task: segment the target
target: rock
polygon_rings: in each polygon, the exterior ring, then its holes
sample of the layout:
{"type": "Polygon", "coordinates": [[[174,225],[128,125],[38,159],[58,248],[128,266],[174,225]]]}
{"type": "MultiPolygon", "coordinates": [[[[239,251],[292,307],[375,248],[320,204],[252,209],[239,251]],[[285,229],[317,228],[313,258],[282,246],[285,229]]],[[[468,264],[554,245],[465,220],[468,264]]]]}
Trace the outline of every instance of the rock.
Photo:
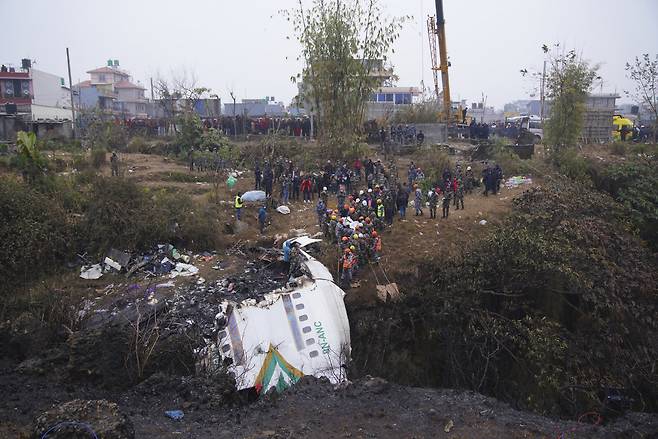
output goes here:
{"type": "Polygon", "coordinates": [[[131,420],[119,408],[117,404],[104,400],[75,400],[55,406],[38,417],[35,422],[34,432],[36,437],[41,438],[48,432],[47,439],[88,439],[93,436],[92,431],[97,438],[110,439],[135,439],[134,428],[131,420]]]}
{"type": "Polygon", "coordinates": [[[367,378],[363,381],[363,385],[367,391],[371,392],[375,394],[380,394],[386,392],[390,387],[390,383],[382,378],[376,377],[365,377],[367,378]]]}

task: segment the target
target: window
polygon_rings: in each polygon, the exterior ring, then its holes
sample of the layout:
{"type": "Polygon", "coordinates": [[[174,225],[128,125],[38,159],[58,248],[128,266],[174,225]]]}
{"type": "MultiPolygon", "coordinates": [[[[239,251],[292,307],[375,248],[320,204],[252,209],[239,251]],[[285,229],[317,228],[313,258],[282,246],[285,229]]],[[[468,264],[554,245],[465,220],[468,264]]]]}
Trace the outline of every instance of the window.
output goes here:
{"type": "Polygon", "coordinates": [[[303,303],[298,303],[300,304],[295,305],[295,308],[298,310],[303,310],[305,306],[304,305],[303,303]]]}
{"type": "Polygon", "coordinates": [[[386,96],[386,102],[394,102],[394,94],[390,93],[387,93],[386,96]]]}
{"type": "Polygon", "coordinates": [[[313,345],[315,342],[314,338],[310,338],[306,340],[307,347],[308,346],[313,345]]]}
{"type": "Polygon", "coordinates": [[[374,94],[374,93],[369,96],[369,101],[372,102],[377,102],[377,94],[374,94]]]}
{"type": "Polygon", "coordinates": [[[311,332],[312,328],[309,326],[305,326],[307,327],[303,327],[302,332],[306,334],[307,333],[311,332]]]}
{"type": "Polygon", "coordinates": [[[30,97],[30,80],[4,80],[2,88],[3,90],[3,96],[6,98],[26,98],[30,97]]]}
{"type": "Polygon", "coordinates": [[[399,93],[395,94],[395,103],[396,105],[403,104],[411,104],[411,94],[409,93],[399,93]]]}
{"type": "Polygon", "coordinates": [[[106,81],[106,77],[105,74],[99,74],[99,82],[104,83],[106,81]]]}
{"type": "Polygon", "coordinates": [[[319,355],[318,351],[314,351],[316,350],[312,351],[309,354],[310,357],[313,358],[317,357],[319,355]]]}
{"type": "Polygon", "coordinates": [[[308,316],[306,315],[301,315],[300,317],[299,315],[299,320],[303,322],[304,321],[308,320],[308,316]]]}

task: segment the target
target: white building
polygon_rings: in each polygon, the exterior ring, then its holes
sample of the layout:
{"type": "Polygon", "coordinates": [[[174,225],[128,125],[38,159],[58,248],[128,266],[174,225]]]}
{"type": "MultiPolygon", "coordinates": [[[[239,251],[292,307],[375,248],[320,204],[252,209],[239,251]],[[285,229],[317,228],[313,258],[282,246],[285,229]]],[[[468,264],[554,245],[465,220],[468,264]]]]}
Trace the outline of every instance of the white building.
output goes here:
{"type": "Polygon", "coordinates": [[[59,76],[32,68],[30,74],[32,80],[33,98],[31,109],[33,120],[71,120],[72,116],[71,109],[71,99],[70,90],[65,84],[64,78],[59,76]]]}

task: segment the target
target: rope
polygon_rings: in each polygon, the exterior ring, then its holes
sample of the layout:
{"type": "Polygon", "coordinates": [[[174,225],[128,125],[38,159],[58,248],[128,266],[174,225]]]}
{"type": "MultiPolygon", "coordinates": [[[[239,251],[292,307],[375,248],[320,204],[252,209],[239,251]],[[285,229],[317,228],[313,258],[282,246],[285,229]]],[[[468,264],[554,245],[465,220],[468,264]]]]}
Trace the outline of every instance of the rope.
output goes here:
{"type": "Polygon", "coordinates": [[[94,439],[98,439],[98,437],[90,425],[82,422],[74,421],[64,421],[55,425],[46,431],[41,437],[41,439],[45,439],[50,433],[55,431],[62,427],[69,426],[77,427],[81,427],[91,434],[94,439]]]}

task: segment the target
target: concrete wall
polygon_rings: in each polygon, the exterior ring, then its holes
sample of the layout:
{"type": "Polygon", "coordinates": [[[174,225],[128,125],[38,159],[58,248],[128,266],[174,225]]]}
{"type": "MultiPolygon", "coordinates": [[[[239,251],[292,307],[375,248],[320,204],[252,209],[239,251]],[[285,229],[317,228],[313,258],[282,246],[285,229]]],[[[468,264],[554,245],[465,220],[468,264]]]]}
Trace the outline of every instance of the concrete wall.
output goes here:
{"type": "Polygon", "coordinates": [[[425,137],[424,145],[430,145],[439,143],[443,143],[447,142],[447,128],[446,124],[440,123],[430,123],[426,124],[414,124],[416,128],[417,132],[422,131],[425,137]]]}
{"type": "Polygon", "coordinates": [[[31,72],[34,96],[33,103],[42,106],[64,108],[70,108],[71,104],[70,99],[70,93],[68,89],[62,86],[62,78],[56,75],[34,69],[31,72]]]}
{"type": "Polygon", "coordinates": [[[67,109],[55,107],[39,105],[31,105],[32,113],[32,120],[46,119],[57,120],[70,120],[72,117],[71,108],[67,109]]]}

